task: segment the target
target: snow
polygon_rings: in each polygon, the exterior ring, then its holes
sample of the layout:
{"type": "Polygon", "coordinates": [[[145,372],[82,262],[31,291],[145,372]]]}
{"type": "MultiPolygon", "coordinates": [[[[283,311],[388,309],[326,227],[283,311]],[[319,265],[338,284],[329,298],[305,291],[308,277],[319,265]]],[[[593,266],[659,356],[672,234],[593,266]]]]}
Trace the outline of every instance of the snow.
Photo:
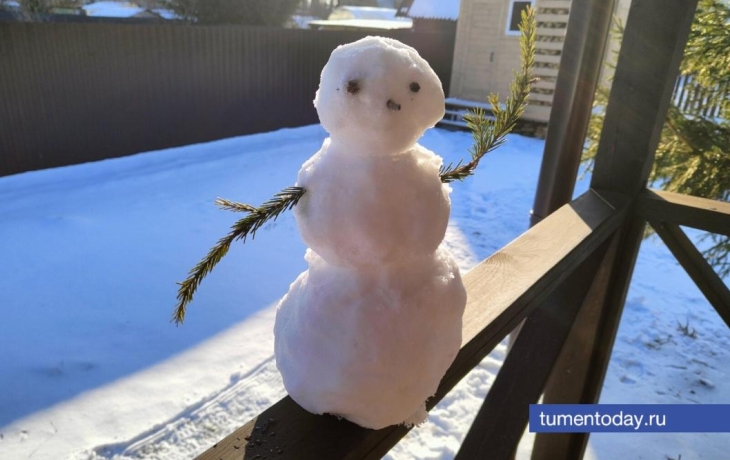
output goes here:
{"type": "Polygon", "coordinates": [[[347,144],[348,149],[358,144],[372,152],[388,153],[405,151],[416,142],[425,128],[436,124],[444,115],[444,96],[440,81],[435,73],[414,49],[396,40],[369,36],[350,44],[339,46],[332,54],[321,75],[321,83],[315,97],[314,103],[322,125],[332,137],[333,144],[347,144]]]}
{"type": "Polygon", "coordinates": [[[150,10],[157,14],[164,19],[173,20],[179,19],[183,19],[178,14],[173,11],[166,9],[158,8],[154,8],[150,10]]]}
{"type": "Polygon", "coordinates": [[[408,19],[379,20],[377,19],[344,19],[342,20],[314,20],[307,23],[311,27],[318,27],[335,30],[340,29],[346,30],[349,29],[376,30],[395,30],[408,29],[412,28],[412,20],[408,19]]]}
{"type": "Polygon", "coordinates": [[[316,16],[294,15],[291,18],[291,23],[293,28],[306,29],[311,21],[314,21],[320,19],[316,16]]]}
{"type": "Polygon", "coordinates": [[[327,18],[329,20],[348,20],[352,19],[373,20],[391,20],[396,18],[397,9],[393,8],[367,7],[347,6],[342,6],[334,9],[327,18]]]}
{"type": "Polygon", "coordinates": [[[112,17],[123,18],[129,18],[146,10],[144,8],[132,3],[109,1],[101,1],[81,6],[85,10],[87,16],[112,17]]]}
{"type": "Polygon", "coordinates": [[[414,0],[408,12],[408,17],[413,18],[443,19],[456,21],[459,15],[460,1],[458,0],[414,0]]]}
{"type": "Polygon", "coordinates": [[[417,424],[426,419],[425,402],[435,393],[442,378],[460,349],[462,324],[466,295],[457,264],[448,249],[442,246],[450,215],[450,187],[439,180],[443,159],[415,142],[444,115],[444,94],[437,75],[415,50],[393,39],[367,37],[334,50],[321,75],[321,80],[314,103],[324,128],[331,134],[320,150],[302,165],[296,185],[307,190],[293,211],[304,242],[311,248],[307,253],[308,270],[298,277],[278,307],[275,325],[275,358],[288,394],[309,412],[335,414],[367,428],[379,429],[398,423],[417,424]]]}
{"type": "Polygon", "coordinates": [[[275,325],[275,357],[287,391],[294,400],[310,412],[335,414],[365,427],[377,429],[400,423],[421,423],[426,418],[425,401],[436,392],[439,382],[457,354],[461,343],[462,318],[466,296],[457,265],[449,251],[442,247],[434,254],[412,264],[394,266],[385,264],[380,270],[353,270],[329,264],[311,250],[307,252],[308,269],[295,281],[278,309],[275,325]]]}
{"type": "Polygon", "coordinates": [[[324,69],[314,103],[323,126],[331,137],[316,154],[304,163],[296,184],[309,190],[295,210],[303,240],[329,262],[341,266],[381,266],[385,263],[403,265],[410,258],[432,254],[442,241],[449,216],[449,188],[441,183],[438,173],[443,160],[431,152],[414,144],[424,131],[444,116],[444,96],[439,79],[427,63],[411,48],[391,39],[368,37],[336,49],[324,69]]]}
{"type": "MultiPolygon", "coordinates": [[[[283,215],[244,246],[237,245],[204,282],[189,310],[186,324],[178,329],[168,322],[175,303],[176,284],[238,217],[216,209],[212,201],[219,196],[259,204],[293,183],[300,165],[320,147],[327,134],[317,125],[143,154],[124,158],[0,178],[0,351],[0,459],[190,459],[279,399],[285,393],[274,364],[274,308],[294,278],[307,267],[292,212],[283,215]]],[[[730,332],[660,241],[652,237],[642,245],[602,397],[605,403],[706,403],[730,401],[730,332]],[[698,333],[693,339],[677,329],[687,321],[698,333]]],[[[484,159],[476,176],[453,186],[452,207],[446,242],[463,272],[526,230],[544,142],[511,135],[507,144],[484,159]]],[[[501,344],[431,412],[427,423],[414,429],[386,458],[393,459],[452,459],[504,357],[505,347],[501,344]]],[[[729,434],[593,434],[586,459],[726,458],[729,434]]],[[[451,162],[465,157],[472,140],[469,133],[432,129],[419,142],[451,162]]],[[[518,459],[530,450],[523,445],[518,459]]]]}

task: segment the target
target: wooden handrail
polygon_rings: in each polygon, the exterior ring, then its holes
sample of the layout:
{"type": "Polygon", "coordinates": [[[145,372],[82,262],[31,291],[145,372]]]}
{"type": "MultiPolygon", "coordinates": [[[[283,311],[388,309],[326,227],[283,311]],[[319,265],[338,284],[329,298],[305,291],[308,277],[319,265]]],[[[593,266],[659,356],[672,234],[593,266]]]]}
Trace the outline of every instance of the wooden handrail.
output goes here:
{"type": "Polygon", "coordinates": [[[664,222],[687,226],[711,232],[730,236],[730,203],[676,193],[650,189],[640,194],[637,210],[645,220],[664,222]]]}
{"type": "MultiPolygon", "coordinates": [[[[534,310],[587,258],[596,251],[619,226],[628,214],[629,202],[624,202],[615,208],[595,191],[588,191],[573,202],[563,207],[480,264],[464,276],[468,299],[464,316],[462,348],[442,381],[436,394],[427,404],[429,410],[497,345],[515,326],[534,310]]],[[[379,430],[369,430],[331,416],[318,416],[306,412],[290,398],[286,397],[203,453],[198,460],[230,460],[275,458],[304,460],[309,459],[379,459],[408,432],[404,426],[394,426],[379,430]]]]}
{"type": "Polygon", "coordinates": [[[730,327],[730,290],[687,236],[677,225],[665,222],[648,221],[677,260],[727,325],[730,327]]]}

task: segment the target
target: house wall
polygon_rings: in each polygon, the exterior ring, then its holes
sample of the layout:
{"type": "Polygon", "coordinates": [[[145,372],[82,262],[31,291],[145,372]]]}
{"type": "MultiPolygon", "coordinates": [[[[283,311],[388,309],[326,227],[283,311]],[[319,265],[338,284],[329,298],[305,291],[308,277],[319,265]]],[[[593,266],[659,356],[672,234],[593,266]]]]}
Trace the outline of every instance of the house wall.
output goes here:
{"type": "MultiPolygon", "coordinates": [[[[451,97],[482,102],[486,102],[490,93],[498,93],[504,101],[515,71],[520,66],[519,35],[507,35],[506,30],[510,7],[510,0],[462,0],[456,36],[456,45],[450,93],[451,97]]],[[[567,13],[554,14],[557,10],[566,12],[570,4],[569,0],[538,0],[533,4],[538,11],[538,38],[535,74],[541,78],[530,97],[530,103],[523,118],[547,123],[549,117],[555,80],[567,21],[567,13]]]]}
{"type": "Polygon", "coordinates": [[[511,69],[519,67],[519,37],[505,34],[509,2],[504,0],[462,0],[457,28],[453,70],[450,96],[470,100],[486,102],[489,93],[507,94],[512,75],[511,69]]]}

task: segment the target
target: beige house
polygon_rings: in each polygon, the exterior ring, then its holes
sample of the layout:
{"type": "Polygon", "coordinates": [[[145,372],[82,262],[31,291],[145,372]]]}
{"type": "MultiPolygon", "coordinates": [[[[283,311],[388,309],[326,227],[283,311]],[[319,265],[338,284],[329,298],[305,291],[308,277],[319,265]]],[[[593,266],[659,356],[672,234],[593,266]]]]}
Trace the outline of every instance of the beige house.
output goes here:
{"type": "MultiPolygon", "coordinates": [[[[465,109],[486,103],[489,93],[497,93],[504,99],[508,93],[514,70],[520,65],[518,25],[521,11],[530,5],[537,9],[537,47],[535,63],[535,74],[540,80],[535,84],[523,119],[546,124],[549,118],[571,1],[567,0],[461,0],[452,74],[447,111],[446,124],[461,124],[460,116],[465,109]],[[453,122],[449,123],[449,115],[453,122]]],[[[631,0],[617,0],[614,14],[617,19],[625,23],[631,0]]],[[[605,58],[609,62],[620,44],[614,39],[610,39],[605,58]]],[[[602,83],[607,84],[612,68],[606,67],[602,76],[602,83]]]]}
{"type": "Polygon", "coordinates": [[[570,6],[570,0],[536,0],[532,1],[504,0],[461,0],[450,92],[451,103],[457,106],[461,104],[467,106],[465,101],[487,102],[489,93],[498,93],[504,98],[508,93],[514,70],[518,68],[520,61],[518,27],[521,11],[529,6],[537,8],[538,38],[535,73],[540,79],[530,96],[530,103],[523,118],[540,122],[548,121],[570,6]]]}

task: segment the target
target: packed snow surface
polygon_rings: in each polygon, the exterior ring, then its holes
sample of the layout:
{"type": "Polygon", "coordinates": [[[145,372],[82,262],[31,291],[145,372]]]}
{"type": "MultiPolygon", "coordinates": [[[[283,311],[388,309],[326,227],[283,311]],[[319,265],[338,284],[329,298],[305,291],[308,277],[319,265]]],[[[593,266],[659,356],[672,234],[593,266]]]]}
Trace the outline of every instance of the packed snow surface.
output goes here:
{"type": "MultiPolygon", "coordinates": [[[[293,213],[284,214],[257,234],[256,239],[235,247],[201,286],[184,325],[177,328],[168,321],[175,303],[176,285],[239,216],[218,210],[212,203],[217,196],[258,204],[293,182],[301,165],[328,135],[317,125],[142,154],[129,157],[0,178],[0,436],[0,460],[112,459],[189,460],[281,398],[285,393],[273,360],[275,306],[298,274],[307,268],[293,213]]],[[[727,403],[730,399],[730,331],[659,240],[651,237],[642,244],[601,399],[604,403],[727,403]],[[686,335],[677,324],[691,328],[686,335]]],[[[544,142],[512,135],[504,146],[484,158],[475,177],[453,185],[451,215],[445,241],[464,272],[526,230],[544,142]]],[[[426,423],[412,430],[386,457],[391,460],[452,459],[506,356],[502,344],[432,410],[426,423]]],[[[626,434],[591,434],[586,459],[726,459],[729,434],[626,434]]],[[[465,158],[472,139],[469,133],[430,129],[419,142],[451,163],[465,158]]],[[[529,447],[524,445],[517,458],[528,459],[529,447]]],[[[586,189],[586,178],[577,185],[581,192],[586,189]]]]}
{"type": "Polygon", "coordinates": [[[436,74],[414,49],[392,39],[370,37],[336,48],[324,68],[314,104],[330,136],[320,150],[302,166],[296,184],[307,190],[294,211],[304,242],[312,248],[307,255],[309,269],[301,274],[279,306],[276,319],[275,357],[287,391],[298,404],[316,414],[331,413],[374,430],[398,423],[418,424],[426,420],[425,401],[432,396],[459,349],[466,295],[457,264],[446,246],[437,250],[445,237],[450,212],[449,187],[439,180],[443,159],[414,142],[444,115],[444,94],[436,74]]]}

